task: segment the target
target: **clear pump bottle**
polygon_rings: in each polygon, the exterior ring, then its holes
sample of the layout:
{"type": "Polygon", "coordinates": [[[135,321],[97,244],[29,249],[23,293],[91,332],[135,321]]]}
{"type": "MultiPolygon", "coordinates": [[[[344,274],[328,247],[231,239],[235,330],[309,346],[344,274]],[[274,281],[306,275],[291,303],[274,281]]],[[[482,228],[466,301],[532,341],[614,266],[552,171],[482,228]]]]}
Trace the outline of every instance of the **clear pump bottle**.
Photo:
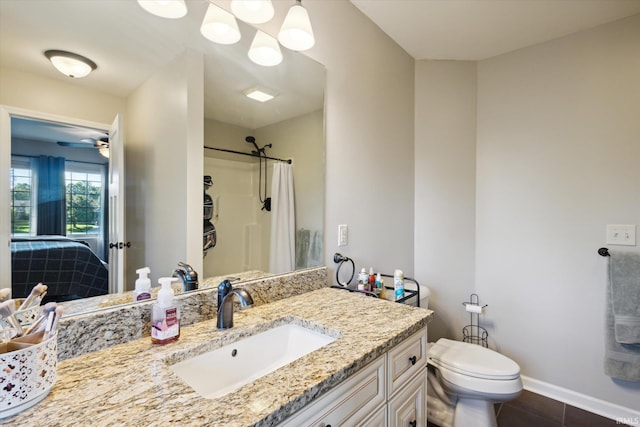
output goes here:
{"type": "Polygon", "coordinates": [[[180,335],[180,312],[179,308],[173,299],[174,293],[171,284],[174,279],[170,277],[163,277],[158,280],[162,287],[158,293],[157,303],[153,305],[152,311],[151,328],[151,338],[153,343],[158,344],[166,344],[177,340],[180,335]]]}
{"type": "Polygon", "coordinates": [[[150,274],[150,269],[147,267],[146,267],[135,270],[139,277],[135,282],[134,301],[140,301],[152,298],[151,297],[151,282],[147,275],[150,274]]]}

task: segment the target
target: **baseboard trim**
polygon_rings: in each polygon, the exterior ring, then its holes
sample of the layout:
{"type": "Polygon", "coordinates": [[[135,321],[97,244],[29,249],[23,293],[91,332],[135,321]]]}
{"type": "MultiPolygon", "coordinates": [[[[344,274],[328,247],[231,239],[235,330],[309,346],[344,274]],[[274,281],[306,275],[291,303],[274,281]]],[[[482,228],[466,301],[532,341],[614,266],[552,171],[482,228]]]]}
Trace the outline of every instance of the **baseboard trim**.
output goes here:
{"type": "Polygon", "coordinates": [[[605,401],[545,382],[525,376],[521,376],[523,383],[524,389],[550,398],[613,420],[618,421],[622,420],[627,423],[640,424],[640,411],[638,411],[605,401]]]}

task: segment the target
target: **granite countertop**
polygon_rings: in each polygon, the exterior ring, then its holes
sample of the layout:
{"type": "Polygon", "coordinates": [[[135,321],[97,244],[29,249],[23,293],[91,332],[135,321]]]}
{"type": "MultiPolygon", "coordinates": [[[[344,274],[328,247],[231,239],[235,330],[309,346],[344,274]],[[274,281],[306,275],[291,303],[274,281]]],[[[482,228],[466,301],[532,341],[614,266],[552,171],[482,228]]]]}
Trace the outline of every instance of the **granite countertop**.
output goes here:
{"type": "Polygon", "coordinates": [[[58,379],[50,394],[40,403],[16,416],[0,421],[4,425],[45,425],[49,426],[112,425],[158,426],[173,423],[181,425],[273,426],[362,368],[370,362],[426,325],[433,315],[432,311],[389,302],[337,289],[325,288],[234,313],[234,328],[218,332],[215,320],[207,320],[181,329],[180,340],[163,346],[153,345],[148,337],[60,362],[58,366],[58,379]],[[288,322],[300,324],[338,337],[335,341],[219,399],[204,399],[169,370],[169,363],[231,343],[245,336],[288,322]]]}

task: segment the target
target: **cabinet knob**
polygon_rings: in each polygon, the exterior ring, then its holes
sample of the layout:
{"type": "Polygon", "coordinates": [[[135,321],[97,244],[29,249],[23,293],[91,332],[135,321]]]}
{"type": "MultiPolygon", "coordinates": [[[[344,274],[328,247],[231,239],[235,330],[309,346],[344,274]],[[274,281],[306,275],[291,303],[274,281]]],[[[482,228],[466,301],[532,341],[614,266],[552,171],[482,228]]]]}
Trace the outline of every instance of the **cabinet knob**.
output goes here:
{"type": "Polygon", "coordinates": [[[417,422],[415,419],[414,421],[410,421],[409,424],[410,427],[417,427],[417,422]]]}
{"type": "Polygon", "coordinates": [[[414,354],[414,356],[409,357],[409,360],[413,366],[414,365],[417,363],[417,358],[414,354]]]}

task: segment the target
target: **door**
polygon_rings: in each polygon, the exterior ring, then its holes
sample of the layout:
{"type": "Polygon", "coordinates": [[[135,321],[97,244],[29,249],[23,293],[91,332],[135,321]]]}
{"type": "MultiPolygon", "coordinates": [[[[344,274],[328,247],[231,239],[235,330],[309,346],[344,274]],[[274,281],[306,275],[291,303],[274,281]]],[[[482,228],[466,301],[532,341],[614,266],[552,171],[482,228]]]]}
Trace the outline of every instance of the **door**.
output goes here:
{"type": "Polygon", "coordinates": [[[125,221],[124,204],[125,200],[124,187],[124,154],[122,130],[122,116],[117,115],[109,131],[109,180],[108,184],[109,194],[109,293],[124,293],[125,251],[129,245],[125,241],[125,221]]]}
{"type": "MultiPolygon", "coordinates": [[[[0,288],[11,288],[11,251],[10,247],[11,237],[10,184],[11,152],[11,117],[19,117],[65,124],[93,129],[106,130],[109,125],[14,107],[0,104],[0,288]]],[[[124,154],[121,119],[118,114],[111,128],[113,142],[110,146],[110,156],[117,160],[117,165],[113,166],[116,162],[110,162],[109,173],[118,174],[116,179],[120,188],[116,193],[120,202],[118,209],[113,209],[113,212],[119,211],[119,215],[112,215],[112,208],[109,206],[109,237],[111,237],[111,229],[118,230],[118,240],[109,240],[113,242],[124,242],[124,192],[122,188],[124,184],[124,154]],[[116,223],[122,221],[121,225],[116,223]]],[[[117,270],[109,267],[110,292],[112,292],[111,283],[117,284],[114,289],[124,288],[124,255],[121,255],[117,270]]],[[[109,188],[113,180],[108,177],[109,188]]]]}

